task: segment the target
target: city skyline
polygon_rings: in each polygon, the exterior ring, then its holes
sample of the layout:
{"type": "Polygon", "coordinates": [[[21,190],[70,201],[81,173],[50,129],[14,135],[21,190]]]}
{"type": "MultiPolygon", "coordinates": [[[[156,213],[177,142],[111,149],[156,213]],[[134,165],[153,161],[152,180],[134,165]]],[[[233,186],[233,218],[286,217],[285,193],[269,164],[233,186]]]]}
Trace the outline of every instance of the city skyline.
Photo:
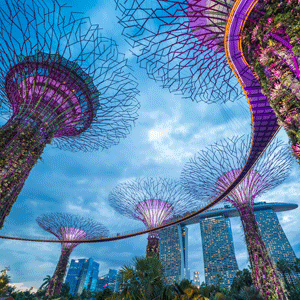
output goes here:
{"type": "MultiPolygon", "coordinates": [[[[189,280],[188,257],[188,250],[189,246],[187,241],[188,235],[188,229],[192,224],[196,224],[200,225],[202,248],[201,252],[204,262],[205,283],[209,285],[216,284],[222,279],[220,285],[229,289],[236,272],[239,270],[236,259],[236,253],[234,249],[231,225],[232,218],[240,217],[237,209],[232,206],[225,203],[223,208],[211,209],[193,218],[186,221],[179,225],[171,226],[162,230],[160,244],[160,258],[166,270],[165,273],[168,282],[179,281],[184,278],[189,280]]],[[[299,206],[289,203],[275,203],[257,202],[254,206],[254,211],[263,239],[272,258],[275,263],[282,258],[286,259],[288,262],[293,263],[296,258],[295,253],[290,244],[278,220],[277,213],[296,209],[299,206]]]]}
{"type": "MultiPolygon", "coordinates": [[[[43,155],[43,161],[39,162],[29,177],[19,198],[6,222],[1,234],[33,237],[46,236],[35,224],[35,219],[40,213],[58,211],[73,213],[100,220],[114,233],[141,228],[140,223],[125,218],[117,213],[108,205],[107,196],[115,185],[128,179],[146,176],[162,176],[178,178],[185,162],[199,150],[225,137],[249,133],[251,120],[248,105],[245,98],[238,102],[216,105],[198,104],[162,89],[159,84],[148,79],[144,71],[138,68],[126,42],[120,34],[122,27],[118,25],[113,1],[99,6],[97,1],[87,0],[83,3],[72,3],[74,11],[81,11],[92,18],[92,23],[99,23],[105,35],[117,39],[121,52],[125,53],[139,81],[141,108],[137,122],[130,135],[118,145],[108,150],[91,153],[69,153],[50,147],[46,149],[43,155]]],[[[53,274],[59,250],[59,244],[21,242],[0,240],[0,268],[10,266],[11,282],[23,289],[40,286],[44,277],[53,274]],[[41,266],[36,270],[35,265],[41,266]]],[[[131,239],[114,242],[94,244],[84,244],[71,255],[70,259],[92,257],[100,264],[100,270],[118,269],[124,265],[131,263],[133,257],[145,255],[146,234],[131,239]]],[[[299,203],[300,184],[298,182],[299,169],[295,163],[289,179],[272,191],[266,194],[258,200],[290,202],[299,203]]],[[[201,248],[199,227],[192,224],[189,228],[189,266],[192,275],[194,271],[200,271],[200,282],[204,281],[203,270],[203,261],[198,252],[201,248]]],[[[300,245],[298,236],[299,208],[292,213],[288,212],[279,213],[280,222],[298,257],[300,256],[300,245]]],[[[236,217],[232,224],[233,237],[239,269],[247,266],[246,249],[242,242],[242,234],[239,221],[236,217]]],[[[279,137],[287,142],[286,132],[280,131],[279,137]]],[[[1,126],[6,120],[0,119],[1,126]]]]}

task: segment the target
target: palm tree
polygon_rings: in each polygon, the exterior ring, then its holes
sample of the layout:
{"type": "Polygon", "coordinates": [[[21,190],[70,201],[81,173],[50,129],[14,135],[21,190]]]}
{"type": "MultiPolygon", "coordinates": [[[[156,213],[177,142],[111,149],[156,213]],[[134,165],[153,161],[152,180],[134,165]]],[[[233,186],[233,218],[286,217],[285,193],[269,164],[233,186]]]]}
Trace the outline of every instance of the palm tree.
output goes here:
{"type": "Polygon", "coordinates": [[[157,300],[161,299],[161,294],[166,293],[165,288],[164,272],[163,267],[159,259],[155,256],[152,257],[140,258],[137,257],[133,259],[133,266],[125,266],[121,269],[120,273],[122,282],[121,285],[120,299],[141,300],[157,300]]]}
{"type": "Polygon", "coordinates": [[[43,280],[44,282],[43,283],[39,288],[39,290],[47,289],[49,285],[51,280],[51,276],[49,275],[47,275],[43,280]]]}

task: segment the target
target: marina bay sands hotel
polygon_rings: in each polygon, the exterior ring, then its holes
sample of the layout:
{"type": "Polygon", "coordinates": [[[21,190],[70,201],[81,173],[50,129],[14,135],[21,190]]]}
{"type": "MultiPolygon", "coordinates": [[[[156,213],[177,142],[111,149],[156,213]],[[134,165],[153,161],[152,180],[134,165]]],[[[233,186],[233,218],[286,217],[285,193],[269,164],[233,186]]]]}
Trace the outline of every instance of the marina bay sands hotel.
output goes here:
{"type": "MultiPolygon", "coordinates": [[[[231,227],[230,218],[239,216],[237,210],[229,205],[225,205],[224,208],[214,209],[210,210],[180,224],[163,229],[160,234],[160,258],[164,266],[167,278],[169,282],[182,280],[184,277],[189,279],[188,268],[188,225],[200,223],[205,276],[205,282],[209,285],[216,284],[221,279],[220,285],[224,287],[229,288],[238,269],[234,248],[231,227]]],[[[264,241],[274,262],[284,259],[290,262],[294,262],[296,258],[295,254],[280,224],[276,213],[297,208],[298,204],[273,203],[259,202],[254,205],[255,216],[258,223],[264,241]]]]}

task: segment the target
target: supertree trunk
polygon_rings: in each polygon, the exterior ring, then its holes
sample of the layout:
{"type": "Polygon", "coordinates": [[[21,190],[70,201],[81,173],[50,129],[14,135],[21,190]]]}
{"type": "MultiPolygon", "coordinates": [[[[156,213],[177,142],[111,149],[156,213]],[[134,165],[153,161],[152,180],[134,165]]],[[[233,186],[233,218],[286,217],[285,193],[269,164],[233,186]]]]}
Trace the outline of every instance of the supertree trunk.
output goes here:
{"type": "Polygon", "coordinates": [[[252,279],[257,289],[261,291],[264,299],[269,300],[284,300],[288,299],[287,294],[280,279],[278,275],[274,264],[271,259],[267,249],[262,239],[258,225],[252,208],[250,204],[244,204],[237,207],[240,215],[244,231],[249,257],[252,273],[252,279]]]}
{"type": "Polygon", "coordinates": [[[300,44],[299,25],[300,19],[299,6],[300,2],[296,0],[283,1],[279,0],[269,0],[265,1],[259,1],[250,15],[242,33],[243,41],[243,51],[253,73],[261,85],[263,92],[267,97],[278,119],[278,124],[284,127],[290,139],[294,153],[300,164],[300,44]]]}
{"type": "Polygon", "coordinates": [[[157,236],[149,235],[148,237],[148,241],[146,253],[146,257],[151,257],[155,256],[159,257],[159,237],[157,236]]]}
{"type": "Polygon", "coordinates": [[[73,249],[73,247],[65,248],[63,246],[59,261],[56,268],[51,280],[47,291],[45,295],[46,297],[50,297],[54,295],[59,295],[61,290],[62,285],[69,259],[71,253],[73,249]]]}
{"type": "Polygon", "coordinates": [[[7,124],[0,128],[0,229],[2,228],[5,218],[9,213],[21,190],[27,177],[41,155],[46,145],[51,139],[47,138],[41,130],[41,127],[34,120],[30,120],[27,118],[16,118],[8,121],[7,124]]]}

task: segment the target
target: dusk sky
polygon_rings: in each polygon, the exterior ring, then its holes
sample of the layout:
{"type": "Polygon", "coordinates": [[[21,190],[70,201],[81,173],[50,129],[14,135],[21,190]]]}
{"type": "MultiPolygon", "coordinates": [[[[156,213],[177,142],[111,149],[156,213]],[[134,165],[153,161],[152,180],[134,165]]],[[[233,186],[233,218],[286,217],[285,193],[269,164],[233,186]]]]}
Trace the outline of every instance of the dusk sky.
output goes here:
{"type": "MultiPolygon", "coordinates": [[[[54,212],[62,212],[76,214],[97,220],[105,225],[112,234],[129,230],[142,229],[144,225],[139,221],[132,220],[117,213],[108,204],[108,194],[116,185],[129,179],[152,176],[178,178],[185,163],[198,151],[224,138],[251,133],[251,120],[249,107],[246,98],[224,104],[213,104],[197,103],[161,88],[160,83],[148,78],[145,71],[136,64],[136,59],[130,51],[130,47],[121,34],[122,28],[118,22],[114,1],[76,0],[72,2],[72,11],[81,11],[91,18],[92,23],[99,24],[103,29],[103,36],[110,37],[117,41],[120,52],[125,54],[139,85],[140,92],[138,99],[141,104],[138,118],[130,134],[117,145],[103,151],[85,152],[74,152],[62,151],[48,144],[41,159],[31,172],[20,195],[4,225],[1,235],[53,238],[38,226],[35,219],[43,213],[54,212]]],[[[48,243],[33,243],[0,239],[0,270],[10,266],[11,282],[20,289],[39,288],[47,274],[52,276],[60,255],[60,244],[48,243]]],[[[109,269],[119,269],[125,264],[129,265],[135,256],[145,256],[147,240],[146,234],[134,238],[111,242],[92,244],[82,244],[76,247],[70,259],[91,257],[101,265],[99,275],[107,274],[109,269]]],[[[300,186],[299,181],[299,166],[295,161],[290,175],[281,185],[259,197],[257,201],[299,203],[300,186]]],[[[204,271],[200,230],[200,225],[189,225],[189,265],[191,277],[194,271],[200,271],[200,281],[204,281],[204,271]]],[[[300,208],[292,211],[278,213],[280,222],[297,256],[300,257],[299,225],[300,208]]],[[[248,266],[247,252],[239,219],[234,217],[231,221],[236,254],[240,270],[248,266]]],[[[288,143],[288,138],[282,129],[277,137],[288,143]]],[[[6,5],[0,0],[0,5],[6,5]]],[[[0,125],[6,122],[2,119],[0,125]]]]}

